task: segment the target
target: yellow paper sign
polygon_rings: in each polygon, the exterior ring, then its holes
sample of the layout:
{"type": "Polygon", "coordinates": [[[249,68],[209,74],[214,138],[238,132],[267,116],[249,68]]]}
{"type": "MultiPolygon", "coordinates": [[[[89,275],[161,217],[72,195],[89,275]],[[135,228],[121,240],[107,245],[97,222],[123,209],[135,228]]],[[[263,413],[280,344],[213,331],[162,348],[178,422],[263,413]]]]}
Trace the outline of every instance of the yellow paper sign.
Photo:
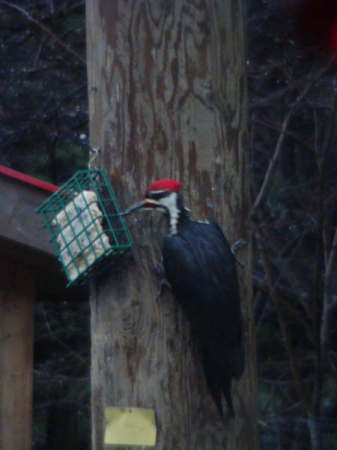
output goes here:
{"type": "Polygon", "coordinates": [[[105,418],[106,424],[104,440],[104,444],[127,446],[154,446],[156,442],[156,434],[155,415],[153,409],[135,408],[129,408],[107,407],[105,410],[105,418]]]}

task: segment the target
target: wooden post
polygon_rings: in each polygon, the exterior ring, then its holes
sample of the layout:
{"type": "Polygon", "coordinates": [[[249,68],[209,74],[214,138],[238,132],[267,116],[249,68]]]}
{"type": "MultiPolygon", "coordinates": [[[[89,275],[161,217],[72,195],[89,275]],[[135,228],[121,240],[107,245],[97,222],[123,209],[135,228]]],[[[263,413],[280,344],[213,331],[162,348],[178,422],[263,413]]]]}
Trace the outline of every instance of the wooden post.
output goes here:
{"type": "Polygon", "coordinates": [[[33,361],[33,307],[35,292],[34,280],[29,270],[21,266],[2,259],[0,263],[0,450],[27,450],[31,449],[32,421],[32,383],[33,361]]]}
{"type": "MultiPolygon", "coordinates": [[[[249,203],[246,66],[243,0],[178,0],[164,1],[152,0],[124,1],[86,0],[88,80],[91,146],[100,149],[94,165],[109,172],[114,188],[123,208],[141,198],[149,184],[159,178],[176,178],[184,183],[183,192],[186,207],[191,207],[197,219],[214,218],[223,228],[231,244],[242,238],[249,242],[249,203]]],[[[167,292],[156,301],[159,285],[156,268],[160,265],[160,248],[162,240],[155,218],[140,214],[126,218],[136,240],[130,259],[126,256],[119,265],[93,285],[91,295],[91,336],[92,450],[106,450],[110,447],[104,443],[104,410],[108,406],[152,408],[156,413],[157,437],[156,450],[258,450],[255,338],[252,302],[251,265],[251,246],[247,246],[239,255],[246,269],[239,271],[242,302],[246,334],[246,370],[239,383],[234,383],[233,390],[236,418],[224,424],[220,418],[208,392],[200,363],[192,345],[190,333],[181,309],[167,292]]]]}

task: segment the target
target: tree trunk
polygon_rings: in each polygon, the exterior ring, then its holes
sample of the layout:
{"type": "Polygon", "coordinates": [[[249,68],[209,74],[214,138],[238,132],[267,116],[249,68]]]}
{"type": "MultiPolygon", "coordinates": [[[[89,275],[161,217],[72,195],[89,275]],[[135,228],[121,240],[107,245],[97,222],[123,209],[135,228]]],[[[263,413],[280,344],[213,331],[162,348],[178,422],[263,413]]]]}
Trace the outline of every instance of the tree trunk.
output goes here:
{"type": "MultiPolygon", "coordinates": [[[[159,178],[171,177],[182,181],[186,207],[192,206],[197,218],[214,218],[223,227],[230,244],[241,238],[249,241],[248,224],[249,204],[247,162],[247,93],[246,89],[244,16],[242,0],[212,0],[205,2],[181,0],[121,1],[87,0],[87,42],[91,145],[101,149],[95,165],[106,170],[111,176],[112,184],[123,207],[143,197],[147,185],[159,178]]],[[[203,372],[190,340],[189,330],[181,311],[168,292],[156,300],[159,284],[156,270],[160,263],[160,251],[163,227],[154,216],[138,214],[127,219],[137,243],[118,269],[93,284],[91,293],[92,371],[92,432],[93,450],[104,449],[104,408],[110,406],[154,408],[158,433],[156,449],[174,450],[203,449],[254,450],[258,448],[257,423],[255,339],[251,301],[250,246],[240,253],[240,259],[246,266],[245,270],[239,269],[246,338],[246,370],[241,380],[233,386],[236,418],[224,424],[219,418],[206,387],[203,372]]]]}

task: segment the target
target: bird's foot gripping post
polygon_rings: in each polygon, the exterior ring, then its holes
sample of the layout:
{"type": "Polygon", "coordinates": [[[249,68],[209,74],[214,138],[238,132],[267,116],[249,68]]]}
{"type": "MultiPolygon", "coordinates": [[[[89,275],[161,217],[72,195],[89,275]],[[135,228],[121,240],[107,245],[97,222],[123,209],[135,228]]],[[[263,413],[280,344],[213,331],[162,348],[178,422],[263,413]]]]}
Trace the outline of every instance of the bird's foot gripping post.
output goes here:
{"type": "Polygon", "coordinates": [[[171,285],[168,280],[165,276],[165,271],[162,262],[156,264],[153,264],[151,267],[152,272],[159,281],[159,287],[158,292],[156,296],[156,300],[159,301],[159,300],[163,294],[165,289],[171,290],[172,289],[171,285]]]}
{"type": "Polygon", "coordinates": [[[234,243],[231,247],[231,251],[234,257],[236,258],[236,255],[238,251],[242,248],[247,245],[247,241],[242,238],[234,242],[234,243]]]}
{"type": "Polygon", "coordinates": [[[161,297],[162,296],[165,289],[172,290],[172,287],[168,280],[164,277],[160,279],[160,284],[157,296],[156,297],[156,301],[159,301],[161,297]]]}
{"type": "Polygon", "coordinates": [[[244,247],[248,244],[246,240],[242,238],[233,243],[233,244],[231,247],[231,251],[235,260],[236,260],[239,265],[243,268],[245,268],[245,265],[238,259],[237,254],[240,249],[244,247]]]}

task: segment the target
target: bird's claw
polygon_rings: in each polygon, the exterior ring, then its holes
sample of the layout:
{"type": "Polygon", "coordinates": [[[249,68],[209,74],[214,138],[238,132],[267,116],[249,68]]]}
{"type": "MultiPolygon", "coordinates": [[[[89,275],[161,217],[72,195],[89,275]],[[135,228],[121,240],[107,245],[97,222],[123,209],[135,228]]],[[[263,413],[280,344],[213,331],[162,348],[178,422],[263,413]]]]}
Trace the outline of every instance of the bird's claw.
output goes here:
{"type": "Polygon", "coordinates": [[[172,289],[171,285],[168,280],[165,277],[161,278],[161,279],[158,293],[156,297],[156,301],[159,301],[160,298],[163,293],[164,289],[166,288],[170,290],[172,289]]]}
{"type": "Polygon", "coordinates": [[[231,246],[231,251],[234,256],[236,256],[236,254],[238,251],[238,250],[247,245],[247,241],[244,239],[242,238],[238,240],[231,246]]]}

